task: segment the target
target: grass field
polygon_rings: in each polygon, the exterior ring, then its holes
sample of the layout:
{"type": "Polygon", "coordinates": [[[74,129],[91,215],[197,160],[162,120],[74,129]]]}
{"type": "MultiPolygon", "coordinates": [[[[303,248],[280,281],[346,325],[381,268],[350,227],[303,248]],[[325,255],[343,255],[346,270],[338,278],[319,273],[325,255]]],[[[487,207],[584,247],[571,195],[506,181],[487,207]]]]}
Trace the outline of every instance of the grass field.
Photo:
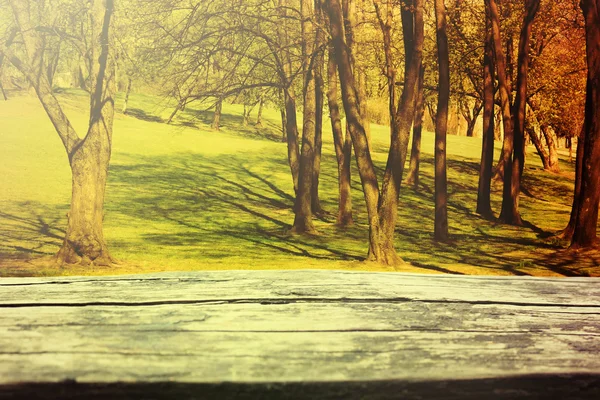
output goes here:
{"type": "MultiPolygon", "coordinates": [[[[0,107],[0,275],[110,274],[174,270],[219,269],[275,269],[310,268],[362,270],[390,270],[380,266],[362,262],[367,250],[366,212],[357,173],[353,173],[353,197],[356,225],[343,231],[334,226],[337,196],[336,169],[330,130],[325,131],[320,194],[323,206],[330,214],[316,221],[317,236],[294,236],[287,233],[292,221],[293,188],[286,159],[286,145],[280,141],[278,110],[265,110],[265,128],[241,127],[241,105],[225,105],[222,130],[216,133],[209,128],[211,113],[191,104],[170,126],[164,123],[172,108],[161,98],[132,94],[129,115],[116,114],[113,149],[105,210],[105,235],[113,255],[121,264],[111,269],[56,268],[43,261],[56,252],[63,238],[70,195],[70,171],[63,146],[36,98],[25,94],[15,94],[0,107]]],[[[404,186],[401,191],[396,249],[407,263],[397,270],[426,273],[445,272],[458,274],[600,276],[600,256],[595,252],[567,252],[565,244],[549,236],[567,224],[572,196],[573,166],[563,159],[561,175],[544,172],[533,148],[528,151],[521,208],[528,227],[518,228],[486,221],[474,214],[481,139],[452,136],[448,138],[449,170],[449,209],[451,244],[437,244],[432,240],[433,222],[433,135],[425,132],[421,184],[418,192],[404,186]]],[[[87,122],[87,99],[84,92],[66,91],[58,94],[77,130],[83,132],[87,122]]],[[[387,157],[388,127],[373,126],[373,151],[380,173],[387,157]]],[[[493,208],[500,210],[500,185],[493,192],[493,208]]]]}

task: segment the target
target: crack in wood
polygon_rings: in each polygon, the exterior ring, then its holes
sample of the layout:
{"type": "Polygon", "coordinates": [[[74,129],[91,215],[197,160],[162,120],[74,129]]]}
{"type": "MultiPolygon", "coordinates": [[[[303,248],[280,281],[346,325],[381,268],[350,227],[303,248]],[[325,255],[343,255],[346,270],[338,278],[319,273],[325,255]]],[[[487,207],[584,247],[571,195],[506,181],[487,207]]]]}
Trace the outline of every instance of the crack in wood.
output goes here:
{"type": "MultiPolygon", "coordinates": [[[[554,307],[600,309],[600,305],[590,304],[568,304],[533,302],[500,301],[484,300],[432,299],[415,299],[406,297],[386,298],[327,298],[300,297],[287,299],[271,298],[209,299],[203,300],[170,300],[130,302],[118,301],[106,301],[70,303],[66,302],[44,303],[0,303],[0,308],[56,307],[125,307],[148,306],[177,305],[186,305],[193,304],[197,305],[212,304],[246,304],[279,305],[302,303],[341,303],[364,303],[381,304],[404,303],[410,302],[432,304],[459,304],[482,305],[496,305],[522,307],[554,307]]],[[[589,313],[592,315],[597,313],[589,313]]]]}

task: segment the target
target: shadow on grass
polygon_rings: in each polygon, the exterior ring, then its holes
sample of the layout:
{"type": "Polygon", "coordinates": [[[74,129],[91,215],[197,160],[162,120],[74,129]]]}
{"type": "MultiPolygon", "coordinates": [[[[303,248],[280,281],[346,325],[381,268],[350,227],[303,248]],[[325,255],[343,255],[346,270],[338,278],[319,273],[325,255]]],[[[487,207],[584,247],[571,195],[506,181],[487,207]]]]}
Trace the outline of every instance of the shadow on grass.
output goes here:
{"type": "Polygon", "coordinates": [[[63,242],[65,231],[62,227],[66,222],[66,211],[69,207],[50,207],[30,202],[22,202],[12,205],[6,205],[0,212],[0,248],[0,259],[9,257],[26,258],[51,255],[55,253],[63,242]]]}
{"type": "Polygon", "coordinates": [[[287,233],[293,221],[292,209],[294,198],[289,194],[291,186],[285,190],[278,185],[272,174],[287,175],[286,164],[277,163],[268,155],[233,155],[209,157],[198,154],[183,154],[169,157],[144,157],[129,155],[132,164],[122,165],[112,165],[111,170],[112,184],[117,188],[136,188],[134,192],[130,190],[113,190],[111,195],[112,201],[107,206],[107,211],[123,214],[125,219],[137,218],[161,228],[159,232],[146,231],[140,232],[138,237],[146,246],[168,247],[174,252],[186,257],[198,259],[233,257],[243,257],[253,262],[285,256],[298,256],[331,260],[361,260],[363,255],[359,246],[354,246],[347,240],[337,241],[325,234],[317,237],[294,236],[287,233]]]}
{"type": "Polygon", "coordinates": [[[129,108],[126,113],[126,115],[142,120],[148,122],[156,122],[160,123],[164,122],[163,119],[157,116],[146,113],[147,112],[143,110],[138,108],[129,108]]]}
{"type": "MultiPolygon", "coordinates": [[[[150,258],[164,262],[172,258],[192,261],[233,259],[245,264],[260,266],[264,262],[274,263],[295,260],[300,266],[305,259],[355,261],[364,259],[367,249],[366,211],[357,173],[353,170],[353,200],[356,225],[341,231],[333,225],[337,202],[337,176],[334,154],[324,153],[320,190],[322,207],[330,213],[321,220],[315,220],[318,236],[295,236],[287,233],[293,220],[293,191],[284,149],[280,152],[240,152],[222,155],[187,153],[152,156],[133,154],[122,155],[111,167],[107,192],[105,225],[110,248],[116,253],[126,253],[134,259],[150,258]]],[[[462,274],[492,274],[535,275],[551,272],[565,276],[585,276],[600,265],[600,257],[574,254],[562,250],[561,244],[542,240],[549,231],[545,226],[548,219],[548,209],[540,206],[540,201],[554,204],[568,215],[568,200],[553,201],[552,193],[563,194],[561,187],[569,184],[566,179],[553,180],[551,176],[526,174],[528,184],[534,186],[545,185],[540,199],[522,198],[522,212],[529,225],[518,228],[483,220],[475,212],[478,165],[475,161],[450,161],[448,173],[449,212],[451,244],[440,244],[433,240],[434,207],[433,202],[433,158],[423,156],[419,192],[404,184],[401,193],[396,243],[400,256],[415,267],[428,271],[462,274]]],[[[0,258],[18,254],[45,255],[54,253],[62,241],[67,205],[53,207],[20,203],[0,212],[0,258]]],[[[492,198],[494,209],[499,209],[501,189],[495,188],[492,198]]]]}

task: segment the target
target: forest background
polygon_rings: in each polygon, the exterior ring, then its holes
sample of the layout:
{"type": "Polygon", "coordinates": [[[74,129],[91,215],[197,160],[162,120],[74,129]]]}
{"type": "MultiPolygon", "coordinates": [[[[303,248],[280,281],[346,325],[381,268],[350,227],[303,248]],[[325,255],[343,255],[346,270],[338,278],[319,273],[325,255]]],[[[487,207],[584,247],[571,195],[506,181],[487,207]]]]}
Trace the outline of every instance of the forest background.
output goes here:
{"type": "Polygon", "coordinates": [[[331,268],[455,273],[582,276],[599,275],[596,235],[600,178],[599,105],[600,3],[594,0],[509,0],[343,0],[195,0],[0,0],[0,121],[0,275],[100,274],[169,270],[241,268],[331,268]]]}

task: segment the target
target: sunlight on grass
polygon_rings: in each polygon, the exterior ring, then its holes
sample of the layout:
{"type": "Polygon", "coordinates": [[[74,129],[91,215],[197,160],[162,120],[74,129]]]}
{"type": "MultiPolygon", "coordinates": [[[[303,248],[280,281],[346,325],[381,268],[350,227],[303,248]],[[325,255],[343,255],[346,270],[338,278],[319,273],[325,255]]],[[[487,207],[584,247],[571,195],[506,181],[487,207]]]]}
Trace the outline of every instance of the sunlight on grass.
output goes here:
{"type": "MultiPolygon", "coordinates": [[[[263,128],[242,127],[242,108],[238,105],[224,105],[221,132],[210,130],[212,112],[200,104],[192,104],[170,124],[165,124],[173,105],[156,97],[132,94],[128,115],[116,114],[113,148],[105,210],[105,235],[113,255],[123,263],[115,269],[52,269],[36,262],[32,257],[53,255],[62,244],[70,191],[70,172],[63,146],[36,99],[27,95],[16,96],[0,105],[3,127],[0,137],[0,269],[0,274],[94,274],[206,269],[330,268],[360,270],[390,270],[363,262],[367,240],[366,212],[357,172],[353,171],[353,201],[357,225],[342,231],[334,225],[337,202],[337,173],[330,130],[325,130],[320,194],[323,206],[329,213],[315,223],[319,236],[293,236],[287,233],[293,219],[293,189],[286,157],[286,144],[281,142],[279,110],[265,109],[263,128]]],[[[579,265],[577,255],[561,251],[565,243],[541,238],[567,225],[572,194],[572,165],[559,176],[542,171],[538,156],[530,149],[524,176],[524,193],[521,199],[522,214],[532,227],[517,228],[484,221],[474,214],[481,143],[481,139],[449,136],[449,209],[451,245],[437,244],[432,240],[433,220],[433,134],[424,132],[421,186],[418,192],[403,186],[399,210],[397,248],[407,264],[402,271],[478,274],[598,275],[596,255],[583,257],[589,262],[579,265]]],[[[86,97],[79,91],[69,90],[58,93],[81,136],[86,124],[86,97]]],[[[373,125],[373,155],[380,171],[385,167],[389,128],[373,125]]],[[[500,209],[500,185],[493,192],[493,208],[500,209]]]]}

